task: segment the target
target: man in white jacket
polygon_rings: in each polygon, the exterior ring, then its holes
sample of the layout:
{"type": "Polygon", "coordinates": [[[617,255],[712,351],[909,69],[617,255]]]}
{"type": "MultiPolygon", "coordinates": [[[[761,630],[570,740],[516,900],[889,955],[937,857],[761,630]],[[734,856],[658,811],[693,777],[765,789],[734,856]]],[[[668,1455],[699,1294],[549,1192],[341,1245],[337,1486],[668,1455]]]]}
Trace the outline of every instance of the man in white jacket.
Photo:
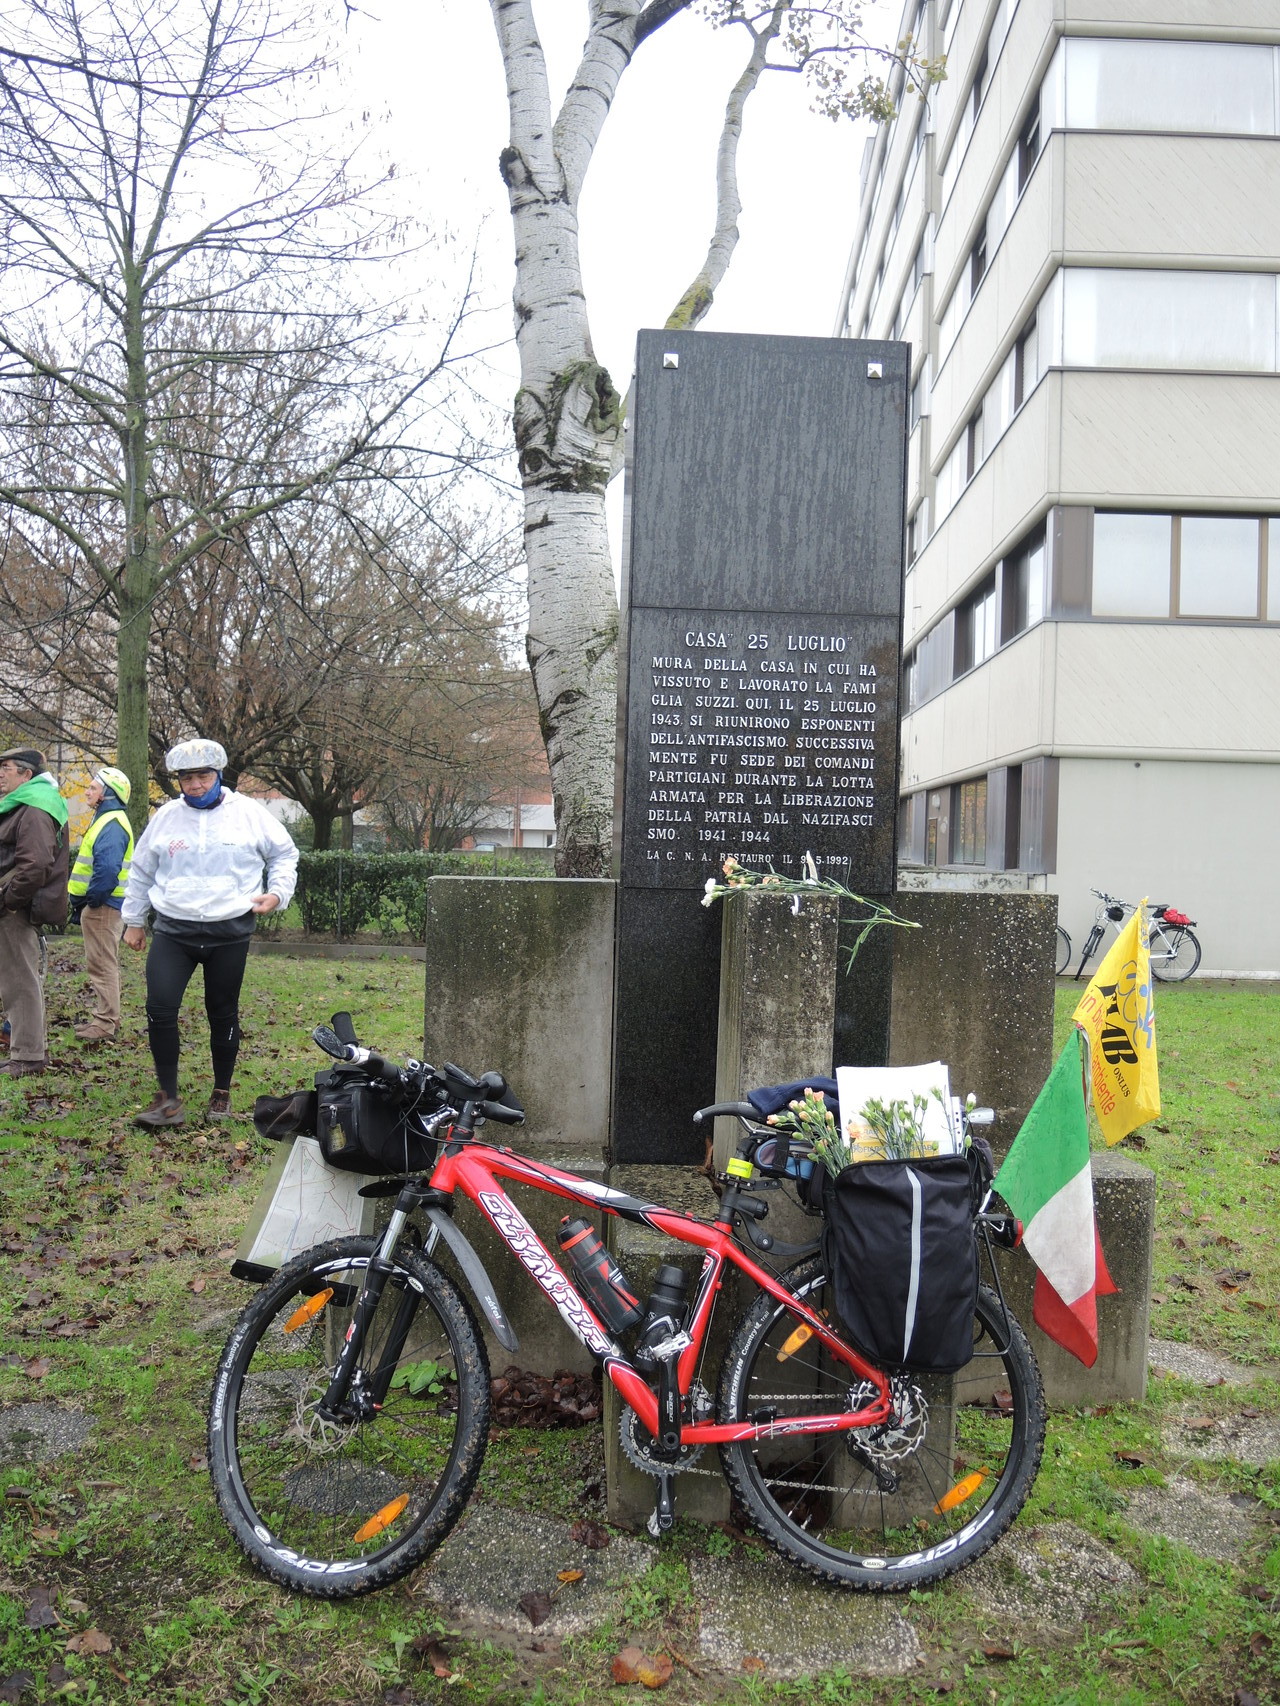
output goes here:
{"type": "Polygon", "coordinates": [[[159,1086],[153,1103],[136,1116],[135,1124],[150,1129],[183,1125],[186,1115],[178,1093],[179,1034],[177,1013],[196,966],[202,967],[212,1055],[213,1087],[204,1117],[215,1121],[229,1117],[231,1085],[239,1047],[239,996],[256,916],[287,905],[295,889],[298,852],[284,827],[262,805],[222,785],[227,756],[220,743],[196,738],[181,742],[166,754],[166,768],[178,778],[181,795],[158,809],[136,844],[122,908],[125,946],[137,951],[145,947],[147,914],[153,914],[152,939],[146,967],[148,1036],[159,1086]]]}

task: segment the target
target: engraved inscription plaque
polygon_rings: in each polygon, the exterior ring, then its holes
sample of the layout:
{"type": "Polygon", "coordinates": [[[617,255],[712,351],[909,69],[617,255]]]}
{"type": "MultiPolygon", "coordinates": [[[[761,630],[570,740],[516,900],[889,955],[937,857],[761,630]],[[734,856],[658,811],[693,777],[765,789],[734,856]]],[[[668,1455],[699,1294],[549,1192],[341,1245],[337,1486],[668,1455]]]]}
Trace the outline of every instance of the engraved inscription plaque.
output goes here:
{"type": "Polygon", "coordinates": [[[631,623],[622,881],[639,887],[700,887],[728,856],[795,874],[806,851],[865,892],[891,887],[899,632],[895,617],[847,619],[816,613],[633,610],[631,623]]]}
{"type": "MultiPolygon", "coordinates": [[[[728,857],[798,876],[805,853],[859,893],[886,897],[894,888],[908,345],[688,332],[641,332],[638,342],[627,487],[614,852],[619,880],[612,1155],[618,1161],[695,1161],[702,1157],[689,1112],[714,1098],[720,912],[701,908],[699,891],[728,857]]],[[[888,1029],[871,953],[841,1035],[842,1060],[875,1063],[888,1029]]],[[[827,1070],[831,1062],[806,1062],[796,1070],[827,1070]]]]}

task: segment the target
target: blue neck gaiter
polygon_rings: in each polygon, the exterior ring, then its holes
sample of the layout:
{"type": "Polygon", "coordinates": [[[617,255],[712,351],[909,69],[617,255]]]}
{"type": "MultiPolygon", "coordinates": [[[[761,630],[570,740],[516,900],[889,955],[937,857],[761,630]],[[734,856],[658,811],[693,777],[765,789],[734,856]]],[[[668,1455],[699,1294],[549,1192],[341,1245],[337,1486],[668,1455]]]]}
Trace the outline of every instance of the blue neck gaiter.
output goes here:
{"type": "Polygon", "coordinates": [[[216,781],[204,795],[192,797],[184,793],[180,796],[186,805],[198,810],[207,810],[216,806],[222,798],[222,773],[218,771],[216,781]]]}

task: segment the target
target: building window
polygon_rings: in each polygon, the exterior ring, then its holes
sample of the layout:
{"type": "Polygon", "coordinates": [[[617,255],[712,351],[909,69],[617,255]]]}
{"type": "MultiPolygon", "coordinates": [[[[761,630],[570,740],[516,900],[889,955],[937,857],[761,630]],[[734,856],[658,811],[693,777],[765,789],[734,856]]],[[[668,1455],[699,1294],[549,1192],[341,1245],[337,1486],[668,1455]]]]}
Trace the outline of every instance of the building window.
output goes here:
{"type": "Polygon", "coordinates": [[[1177,614],[1184,617],[1214,617],[1256,620],[1259,614],[1259,523],[1255,518],[1186,516],[1180,519],[1179,531],[1177,614]]]}
{"type": "Polygon", "coordinates": [[[1039,342],[1037,334],[1037,316],[1033,317],[1017,341],[1015,348],[1014,387],[1014,408],[1020,409],[1042,375],[1039,363],[1039,342]]]}
{"type": "Polygon", "coordinates": [[[1003,645],[1043,619],[1045,607],[1045,534],[1041,528],[1001,564],[1000,641],[1003,645]]]}
{"type": "Polygon", "coordinates": [[[994,654],[997,647],[997,611],[996,578],[993,571],[984,580],[976,591],[955,610],[955,625],[953,678],[958,678],[994,654]]]}
{"type": "Polygon", "coordinates": [[[987,267],[987,234],[985,222],[970,252],[969,263],[969,300],[976,294],[987,267]]]}
{"type": "Polygon", "coordinates": [[[1280,524],[1266,517],[1138,514],[1098,511],[1093,518],[1092,590],[1091,611],[1095,616],[1158,619],[1201,619],[1249,622],[1280,617],[1267,566],[1268,535],[1280,530],[1280,524]]]}
{"type": "Polygon", "coordinates": [[[951,858],[951,863],[972,866],[986,864],[987,777],[983,776],[955,785],[952,813],[956,829],[954,847],[951,858]]]}
{"type": "Polygon", "coordinates": [[[1063,360],[1070,367],[1168,368],[1217,371],[1276,371],[1276,278],[1272,274],[1113,268],[1065,268],[1063,360]]]}
{"type": "Polygon", "coordinates": [[[983,410],[981,405],[966,425],[965,434],[965,477],[966,483],[971,480],[984,459],[983,428],[983,410]]]}
{"type": "Polygon", "coordinates": [[[1020,195],[1029,179],[1040,152],[1041,141],[1039,101],[1038,97],[1026,119],[1019,137],[1017,152],[1017,190],[1020,195]]]}
{"type": "Polygon", "coordinates": [[[1170,615],[1172,519],[1169,515],[1098,512],[1094,517],[1092,608],[1094,616],[1166,618],[1170,615]]]}
{"type": "Polygon", "coordinates": [[[1068,129],[1245,134],[1276,134],[1275,55],[1271,46],[1193,41],[1126,40],[1079,37],[1064,42],[1065,56],[1065,122],[1068,129]]]}

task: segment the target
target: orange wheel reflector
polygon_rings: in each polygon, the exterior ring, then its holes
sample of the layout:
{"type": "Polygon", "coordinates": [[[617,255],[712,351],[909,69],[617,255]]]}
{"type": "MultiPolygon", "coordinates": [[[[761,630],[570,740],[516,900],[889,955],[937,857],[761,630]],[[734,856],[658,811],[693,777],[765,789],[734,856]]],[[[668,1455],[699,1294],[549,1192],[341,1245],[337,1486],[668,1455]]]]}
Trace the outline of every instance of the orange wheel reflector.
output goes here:
{"type": "Polygon", "coordinates": [[[949,1512],[970,1498],[978,1489],[990,1473],[989,1469],[983,1468],[968,1475],[953,1486],[934,1506],[935,1513],[940,1515],[949,1512]]]}
{"type": "Polygon", "coordinates": [[[325,1288],[299,1307],[284,1324],[284,1332],[290,1333],[296,1330],[319,1313],[333,1296],[333,1288],[325,1288]]]}
{"type": "Polygon", "coordinates": [[[802,1323],[788,1336],[776,1356],[776,1360],[783,1362],[800,1350],[803,1346],[813,1335],[813,1329],[802,1323]]]}
{"type": "Polygon", "coordinates": [[[391,1525],[409,1504],[409,1494],[403,1494],[382,1508],[366,1521],[355,1533],[354,1540],[360,1542],[370,1540],[391,1525]]]}

